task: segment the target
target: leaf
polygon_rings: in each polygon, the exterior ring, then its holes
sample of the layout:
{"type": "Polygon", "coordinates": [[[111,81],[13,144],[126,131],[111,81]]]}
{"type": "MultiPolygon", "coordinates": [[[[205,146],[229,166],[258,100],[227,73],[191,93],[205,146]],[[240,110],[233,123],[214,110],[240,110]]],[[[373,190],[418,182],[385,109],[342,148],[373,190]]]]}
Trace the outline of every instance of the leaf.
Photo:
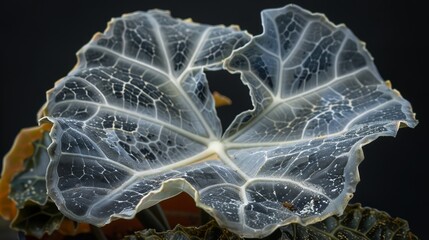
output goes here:
{"type": "Polygon", "coordinates": [[[18,210],[18,213],[11,223],[11,228],[15,229],[15,230],[24,232],[27,236],[33,236],[41,239],[45,234],[52,235],[56,230],[64,236],[74,236],[78,234],[91,232],[88,224],[82,223],[77,223],[67,218],[60,212],[52,201],[48,201],[42,205],[38,203],[30,201],[26,201],[24,207],[18,210]]]}
{"type": "Polygon", "coordinates": [[[262,236],[280,226],[295,222],[303,224],[311,224],[334,214],[341,214],[354,191],[359,180],[358,165],[363,159],[362,146],[381,136],[394,136],[401,122],[413,127],[417,124],[409,103],[401,97],[397,91],[392,91],[381,78],[369,54],[359,40],[344,25],[336,26],[329,22],[323,15],[313,14],[294,5],[290,5],[283,8],[262,11],[264,33],[255,37],[243,48],[236,51],[226,63],[226,67],[232,71],[241,73],[242,79],[250,88],[254,109],[240,114],[226,131],[223,141],[226,143],[227,153],[241,170],[246,173],[250,179],[245,186],[245,197],[241,196],[242,206],[236,211],[242,215],[248,232],[254,230],[256,235],[262,236]],[[259,235],[258,230],[264,232],[259,235]]]}
{"type": "Polygon", "coordinates": [[[34,203],[28,202],[24,209],[20,209],[19,213],[16,218],[12,222],[11,227],[16,230],[25,232],[28,235],[34,236],[40,239],[45,233],[52,234],[55,230],[59,228],[63,220],[64,216],[61,212],[59,212],[56,206],[53,202],[49,201],[45,205],[41,205],[34,203]]]}
{"type": "Polygon", "coordinates": [[[356,37],[344,26],[334,26],[322,15],[309,13],[293,4],[280,9],[262,11],[264,33],[240,49],[250,38],[235,27],[201,25],[171,18],[168,13],[155,10],[125,15],[112,21],[104,34],[97,34],[78,54],[78,65],[49,92],[47,105],[43,113],[54,125],[51,134],[53,142],[48,149],[51,159],[47,174],[48,194],[66,216],[74,220],[101,226],[117,218],[133,218],[137,212],[184,191],[193,197],[197,205],[215,218],[221,226],[245,237],[265,237],[277,228],[292,223],[311,224],[333,215],[342,213],[359,180],[357,167],[363,158],[361,147],[380,136],[394,136],[401,122],[413,127],[417,124],[409,103],[396,92],[387,87],[378,73],[370,56],[356,37]],[[249,87],[255,109],[240,114],[222,136],[220,124],[203,70],[218,70],[223,63],[228,70],[241,73],[243,82],[249,87]]]}
{"type": "Polygon", "coordinates": [[[231,99],[226,96],[223,95],[216,91],[215,90],[212,94],[215,102],[215,108],[229,105],[233,104],[232,103],[231,99]]]}
{"type": "MultiPolygon", "coordinates": [[[[386,213],[372,208],[363,207],[359,204],[347,205],[343,216],[332,216],[318,223],[306,226],[298,224],[292,224],[282,227],[271,235],[266,239],[291,240],[308,240],[312,239],[325,240],[350,240],[354,239],[365,240],[406,240],[419,239],[410,231],[407,221],[397,218],[393,218],[386,213]]],[[[214,220],[198,228],[192,227],[183,227],[179,225],[172,230],[158,233],[150,229],[137,232],[133,235],[124,238],[128,240],[143,239],[149,239],[153,240],[162,239],[179,239],[186,240],[209,239],[241,239],[239,236],[220,227],[214,220]]]]}
{"type": "Polygon", "coordinates": [[[249,38],[235,27],[210,26],[174,20],[166,12],[152,11],[147,13],[134,13],[113,21],[105,33],[96,35],[92,41],[79,52],[79,66],[57,84],[50,96],[47,107],[48,117],[55,124],[51,134],[54,142],[50,147],[52,161],[48,168],[48,193],[67,217],[80,221],[85,221],[98,225],[102,225],[117,217],[132,218],[138,209],[146,208],[163,199],[174,196],[186,188],[190,192],[194,191],[192,185],[186,184],[183,177],[198,174],[193,172],[201,166],[210,169],[204,159],[214,154],[209,144],[222,136],[220,122],[215,113],[214,102],[207,85],[203,68],[218,69],[233,49],[242,46],[249,38]],[[160,194],[153,194],[167,179],[172,179],[160,194]],[[191,164],[203,160],[201,164],[191,164]]]}
{"type": "Polygon", "coordinates": [[[0,180],[0,216],[9,221],[13,219],[16,215],[17,210],[14,202],[9,198],[10,190],[10,185],[11,181],[15,175],[19,173],[25,169],[24,163],[27,158],[31,158],[33,154],[34,150],[33,142],[34,142],[41,138],[45,131],[49,131],[52,125],[50,124],[42,124],[41,126],[29,128],[22,129],[17,136],[13,145],[11,149],[3,159],[3,166],[2,177],[0,180]]]}
{"type": "Polygon", "coordinates": [[[147,240],[171,240],[175,239],[186,240],[212,239],[231,240],[237,240],[242,239],[237,235],[224,229],[218,225],[215,221],[211,221],[199,227],[185,227],[180,225],[176,225],[175,229],[162,232],[157,232],[152,229],[148,229],[140,231],[135,232],[133,235],[129,235],[124,238],[124,240],[138,240],[142,239],[147,240]]]}
{"type": "Polygon", "coordinates": [[[352,204],[347,206],[343,215],[330,217],[321,222],[316,223],[308,226],[304,226],[297,224],[292,224],[281,228],[282,235],[288,239],[317,239],[324,240],[333,239],[338,240],[343,239],[376,240],[393,239],[397,240],[404,239],[404,240],[419,239],[410,230],[407,221],[399,218],[393,218],[386,213],[375,209],[365,207],[364,209],[360,204],[352,204]]]}
{"type": "MultiPolygon", "coordinates": [[[[42,126],[43,134],[40,138],[32,142],[33,147],[33,151],[32,155],[24,160],[24,170],[19,173],[12,178],[9,198],[16,202],[16,207],[22,209],[18,211],[18,216],[12,223],[15,229],[23,231],[30,235],[40,238],[45,232],[51,235],[54,230],[58,230],[64,235],[74,235],[90,231],[89,226],[84,224],[78,224],[68,219],[59,219],[59,215],[63,215],[59,211],[55,212],[52,203],[47,203],[48,199],[46,191],[46,171],[49,161],[49,157],[47,151],[47,147],[51,142],[48,132],[52,126],[51,124],[43,124],[47,126],[42,126]],[[39,226],[40,222],[36,221],[34,223],[29,219],[34,220],[33,216],[42,217],[46,219],[43,223],[43,227],[39,226]],[[49,214],[45,213],[47,208],[49,214]],[[40,206],[36,206],[35,203],[40,206]]],[[[216,92],[212,95],[219,97],[222,106],[227,98],[216,92]]],[[[33,129],[39,129],[38,126],[33,129]]]]}
{"type": "Polygon", "coordinates": [[[49,158],[46,148],[51,142],[48,133],[53,125],[49,123],[45,123],[40,126],[22,129],[18,135],[12,148],[4,159],[4,165],[0,188],[2,191],[0,197],[0,210],[1,216],[7,220],[12,220],[11,226],[15,229],[25,232],[30,235],[40,238],[45,232],[50,234],[57,229],[64,235],[73,235],[89,231],[89,226],[86,224],[78,224],[68,219],[64,218],[63,214],[58,210],[53,202],[48,202],[45,176],[49,158]]]}
{"type": "Polygon", "coordinates": [[[47,149],[51,142],[49,135],[50,126],[43,134],[40,139],[33,142],[34,151],[31,156],[24,161],[25,169],[14,177],[11,182],[11,188],[9,196],[12,200],[14,200],[18,208],[23,208],[26,202],[27,201],[31,201],[40,205],[45,205],[48,199],[46,188],[46,171],[49,161],[47,149]]]}
{"type": "Polygon", "coordinates": [[[60,212],[52,201],[48,201],[42,205],[32,201],[28,201],[18,210],[17,214],[11,223],[11,228],[15,229],[15,230],[24,232],[28,236],[32,236],[40,238],[45,234],[52,235],[53,239],[55,239],[54,231],[58,231],[63,236],[74,236],[78,234],[91,232],[88,224],[84,223],[78,223],[67,218],[60,212]]]}

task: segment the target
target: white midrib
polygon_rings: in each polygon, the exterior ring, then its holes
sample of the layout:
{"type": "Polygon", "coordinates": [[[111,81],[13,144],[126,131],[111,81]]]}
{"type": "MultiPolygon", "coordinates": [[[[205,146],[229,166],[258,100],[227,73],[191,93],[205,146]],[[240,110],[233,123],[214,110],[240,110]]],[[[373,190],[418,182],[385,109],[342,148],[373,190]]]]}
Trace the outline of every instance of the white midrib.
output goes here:
{"type": "MultiPolygon", "coordinates": [[[[158,24],[153,18],[150,18],[151,23],[154,25],[155,33],[160,44],[160,49],[162,49],[162,54],[167,65],[168,73],[149,65],[126,56],[106,48],[95,45],[89,47],[105,51],[118,57],[128,62],[139,65],[158,73],[167,78],[171,79],[178,92],[183,96],[185,101],[194,113],[208,134],[208,138],[202,137],[165,122],[125,109],[110,105],[76,100],[70,100],[73,102],[81,102],[85,104],[91,104],[100,107],[104,107],[114,111],[126,113],[125,114],[159,124],[182,135],[206,145],[207,149],[193,156],[178,162],[154,169],[142,171],[135,171],[131,177],[114,190],[107,195],[112,196],[126,187],[140,179],[150,176],[161,174],[176,169],[198,163],[198,162],[207,160],[207,158],[215,154],[220,158],[212,160],[220,160],[247,181],[249,178],[230,158],[225,151],[223,143],[219,142],[219,138],[215,134],[199,110],[180,85],[182,80],[186,77],[188,73],[196,68],[191,65],[194,61],[199,51],[203,46],[206,39],[211,28],[207,28],[201,36],[197,44],[185,70],[176,78],[173,73],[171,65],[168,56],[168,51],[163,40],[164,40],[158,24]]],[[[87,214],[91,212],[92,208],[100,202],[106,199],[102,198],[89,209],[88,208],[87,214]]],[[[64,101],[60,103],[66,103],[69,101],[64,101]]]]}
{"type": "Polygon", "coordinates": [[[191,70],[197,69],[201,69],[204,67],[197,67],[190,66],[196,57],[204,42],[211,28],[207,28],[201,36],[195,49],[194,53],[190,59],[186,68],[177,78],[174,76],[171,68],[171,64],[168,58],[168,54],[166,48],[163,38],[159,29],[159,26],[156,21],[152,21],[155,27],[155,32],[158,38],[162,51],[164,59],[167,64],[168,73],[165,72],[153,66],[129,57],[123,54],[119,53],[107,48],[93,44],[87,46],[87,48],[97,49],[98,50],[107,52],[120,58],[130,63],[138,65],[151,70],[162,75],[164,77],[172,80],[171,82],[175,86],[177,91],[181,94],[188,105],[195,114],[206,131],[209,137],[209,139],[213,140],[218,139],[211,128],[207,122],[188,95],[183,89],[180,85],[181,82],[187,75],[191,70]]]}
{"type": "Polygon", "coordinates": [[[184,70],[177,79],[173,74],[171,63],[169,57],[169,53],[164,42],[164,37],[160,31],[160,27],[157,21],[151,16],[149,18],[151,22],[154,26],[155,33],[161,46],[160,48],[163,56],[164,60],[167,64],[168,73],[169,79],[172,79],[172,83],[176,86],[176,88],[184,98],[184,99],[188,105],[195,114],[203,126],[209,137],[209,139],[217,139],[212,129],[208,124],[206,119],[202,116],[201,112],[197,108],[192,100],[184,91],[181,85],[180,86],[181,80],[189,73],[189,69],[193,63],[193,61],[201,48],[211,28],[206,28],[204,32],[201,36],[199,40],[187,65],[185,70],[184,70]]]}
{"type": "MultiPolygon", "coordinates": [[[[184,167],[201,162],[209,160],[220,160],[216,158],[210,159],[209,157],[214,155],[219,157],[221,161],[222,161],[235,172],[241,176],[246,182],[250,181],[249,176],[236,166],[229,157],[226,153],[223,143],[218,141],[214,141],[209,144],[207,149],[193,156],[178,162],[154,169],[147,170],[143,171],[131,171],[130,169],[126,170],[131,174],[134,174],[130,178],[117,187],[106,196],[113,196],[117,193],[124,190],[125,188],[141,179],[145,179],[149,176],[158,175],[184,167]]],[[[87,209],[86,215],[90,214],[93,208],[106,199],[107,198],[103,197],[96,202],[91,205],[91,208],[87,209]]],[[[69,189],[68,191],[73,189],[69,189]]]]}
{"type": "Polygon", "coordinates": [[[154,169],[137,172],[134,175],[135,178],[139,178],[141,179],[150,176],[160,174],[165,172],[183,167],[189,166],[197,163],[202,162],[209,160],[220,160],[224,162],[227,166],[240,175],[243,179],[248,180],[249,178],[247,174],[245,173],[235,165],[226,153],[223,143],[218,141],[214,141],[209,144],[207,149],[193,156],[175,163],[154,169]],[[218,156],[218,158],[214,157],[211,159],[210,156],[218,156]]]}

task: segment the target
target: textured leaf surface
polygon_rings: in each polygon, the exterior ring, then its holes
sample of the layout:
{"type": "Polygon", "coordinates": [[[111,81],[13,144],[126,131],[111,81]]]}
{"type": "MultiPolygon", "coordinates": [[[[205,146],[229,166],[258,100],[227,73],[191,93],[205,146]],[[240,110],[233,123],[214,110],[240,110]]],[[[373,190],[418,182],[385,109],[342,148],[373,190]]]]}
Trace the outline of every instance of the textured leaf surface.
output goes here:
{"type": "Polygon", "coordinates": [[[35,236],[39,238],[46,233],[51,234],[54,230],[58,230],[62,234],[68,236],[89,231],[89,225],[75,222],[68,219],[60,212],[52,201],[48,201],[48,197],[46,187],[46,169],[49,162],[49,158],[46,147],[52,142],[48,134],[53,124],[45,123],[37,127],[26,128],[20,131],[11,150],[5,158],[4,161],[5,168],[2,177],[0,181],[2,185],[1,190],[0,203],[2,217],[12,221],[11,226],[17,230],[22,231],[29,235],[35,236]]]}
{"type": "Polygon", "coordinates": [[[46,187],[46,172],[49,161],[47,149],[51,142],[49,135],[49,129],[43,133],[40,139],[36,140],[33,144],[34,150],[32,156],[26,159],[24,165],[25,165],[25,169],[13,178],[11,184],[11,188],[9,196],[11,199],[15,201],[17,208],[23,208],[26,201],[31,201],[40,205],[44,205],[48,199],[46,187]]]}
{"type": "Polygon", "coordinates": [[[318,221],[329,215],[341,213],[354,191],[359,178],[357,166],[363,158],[361,147],[379,136],[394,136],[401,121],[412,127],[416,124],[410,105],[398,93],[387,86],[379,75],[370,56],[361,43],[346,26],[335,26],[322,15],[312,14],[293,5],[281,9],[262,11],[264,33],[254,38],[250,44],[234,53],[233,57],[226,63],[226,68],[242,73],[242,79],[250,88],[255,109],[239,115],[226,132],[224,141],[228,147],[227,153],[249,178],[245,186],[245,194],[241,195],[242,206],[237,210],[239,215],[244,215],[244,223],[250,228],[265,231],[273,225],[295,222],[306,224],[318,221]]]}
{"type": "Polygon", "coordinates": [[[151,206],[182,191],[189,193],[195,200],[197,205],[213,216],[221,225],[242,236],[259,237],[268,235],[278,227],[294,222],[309,224],[342,212],[355,189],[358,179],[357,166],[363,158],[361,147],[379,136],[394,136],[401,122],[413,127],[416,123],[409,103],[387,86],[379,75],[369,55],[355,36],[343,26],[333,26],[324,16],[311,13],[291,5],[281,9],[262,11],[264,33],[240,49],[249,39],[246,34],[230,27],[200,25],[171,18],[166,12],[156,11],[134,13],[113,20],[104,34],[98,34],[79,53],[79,62],[76,68],[57,84],[50,94],[45,114],[55,124],[51,134],[54,143],[48,148],[52,160],[48,168],[48,193],[65,215],[73,219],[97,225],[103,225],[116,218],[131,218],[140,210],[151,206]],[[228,70],[241,73],[243,82],[249,86],[255,109],[239,114],[223,136],[203,69],[217,70],[236,48],[224,65],[228,70]]]}
{"type": "MultiPolygon", "coordinates": [[[[234,28],[216,27],[185,22],[171,18],[166,12],[152,11],[147,13],[136,13],[114,20],[106,32],[97,36],[79,52],[79,66],[57,85],[50,96],[47,111],[55,125],[51,134],[54,141],[50,148],[52,161],[48,169],[48,183],[50,195],[66,215],[74,219],[102,225],[117,217],[133,217],[137,209],[149,207],[161,200],[175,195],[183,190],[194,192],[193,186],[185,183],[185,178],[200,184],[198,178],[206,174],[219,178],[216,172],[228,167],[214,156],[212,163],[204,160],[216,153],[210,145],[221,138],[220,122],[215,113],[214,103],[202,68],[215,69],[221,67],[223,60],[231,54],[232,50],[241,46],[248,41],[248,35],[234,28]],[[159,191],[163,184],[170,184],[159,191]]],[[[242,181],[236,173],[238,181],[242,181]]]]}
{"type": "Polygon", "coordinates": [[[338,240],[342,239],[371,240],[393,239],[398,240],[416,240],[419,238],[410,231],[407,221],[399,218],[393,218],[386,213],[372,208],[362,208],[359,203],[348,206],[342,216],[337,216],[328,218],[323,221],[308,226],[304,226],[297,224],[293,224],[280,228],[283,239],[302,240],[300,239],[338,240]]]}
{"type": "Polygon", "coordinates": [[[184,240],[216,239],[223,240],[238,240],[242,238],[235,234],[226,230],[218,225],[215,221],[211,221],[199,227],[185,227],[180,225],[176,225],[174,229],[163,232],[157,232],[152,229],[148,229],[140,231],[134,233],[134,235],[129,235],[124,238],[124,240],[138,240],[142,239],[149,240],[179,240],[177,239],[184,240]]]}
{"type": "MultiPolygon", "coordinates": [[[[318,223],[306,226],[298,224],[291,224],[278,230],[266,238],[268,239],[291,240],[309,240],[311,239],[324,240],[418,240],[417,236],[410,232],[408,224],[405,220],[390,217],[387,213],[369,208],[362,208],[359,203],[347,206],[343,216],[332,216],[318,223]]],[[[141,239],[150,239],[154,240],[163,239],[169,240],[176,239],[186,240],[211,239],[242,239],[237,235],[222,228],[214,221],[212,221],[198,228],[192,227],[186,227],[178,226],[174,229],[169,231],[158,233],[152,230],[143,230],[125,238],[126,240],[141,239]]]]}
{"type": "Polygon", "coordinates": [[[21,209],[16,217],[12,222],[11,227],[16,230],[25,232],[28,235],[34,236],[40,238],[46,233],[51,234],[60,227],[62,220],[63,222],[64,215],[60,212],[58,210],[56,206],[53,202],[49,201],[44,205],[40,205],[36,203],[27,203],[24,209],[21,209]]]}
{"type": "MultiPolygon", "coordinates": [[[[26,169],[26,160],[32,158],[34,151],[34,142],[39,141],[42,137],[44,133],[50,130],[52,124],[43,124],[43,125],[36,127],[22,129],[16,138],[13,146],[3,160],[3,168],[2,175],[0,181],[0,216],[7,220],[11,220],[15,217],[17,212],[16,205],[9,197],[11,190],[11,182],[14,176],[26,169]]],[[[45,188],[45,194],[46,192],[46,186],[45,188]]],[[[46,171],[46,164],[45,169],[46,171]]]]}
{"type": "Polygon", "coordinates": [[[61,213],[53,202],[48,200],[43,206],[39,204],[28,200],[18,211],[16,216],[11,223],[11,227],[16,230],[24,232],[26,235],[41,238],[44,234],[52,235],[52,239],[56,236],[51,234],[56,231],[63,236],[73,236],[82,233],[88,233],[90,230],[90,226],[85,223],[77,223],[67,218],[61,213]]]}

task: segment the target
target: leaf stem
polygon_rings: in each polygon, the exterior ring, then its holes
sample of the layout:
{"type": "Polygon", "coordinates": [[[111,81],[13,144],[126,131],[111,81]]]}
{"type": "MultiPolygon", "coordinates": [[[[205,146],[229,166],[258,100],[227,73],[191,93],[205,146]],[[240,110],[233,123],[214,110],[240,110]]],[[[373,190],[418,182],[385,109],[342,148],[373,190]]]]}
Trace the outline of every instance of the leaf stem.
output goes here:
{"type": "Polygon", "coordinates": [[[161,222],[167,230],[170,229],[171,229],[167,218],[160,204],[157,204],[153,206],[148,209],[153,212],[153,213],[161,222]]]}
{"type": "Polygon", "coordinates": [[[100,228],[90,224],[91,233],[93,234],[96,240],[107,240],[106,236],[104,234],[100,228]]]}
{"type": "Polygon", "coordinates": [[[136,217],[146,228],[150,229],[154,229],[159,232],[165,231],[168,230],[161,222],[156,216],[150,209],[145,209],[137,213],[136,217]]]}

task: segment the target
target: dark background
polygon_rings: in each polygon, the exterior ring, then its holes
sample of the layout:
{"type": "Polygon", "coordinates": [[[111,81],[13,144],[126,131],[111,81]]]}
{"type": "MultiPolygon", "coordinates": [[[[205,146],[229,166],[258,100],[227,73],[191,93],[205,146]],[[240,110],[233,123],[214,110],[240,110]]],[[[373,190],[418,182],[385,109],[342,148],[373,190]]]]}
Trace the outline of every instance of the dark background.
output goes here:
{"type": "MultiPolygon", "coordinates": [[[[364,148],[366,159],[360,166],[361,180],[352,202],[360,202],[365,206],[370,206],[408,220],[412,230],[423,239],[429,237],[424,229],[428,215],[428,201],[424,196],[428,189],[427,158],[428,150],[424,140],[428,133],[427,101],[424,95],[429,93],[421,83],[427,81],[428,41],[423,35],[427,30],[428,16],[423,6],[415,5],[410,1],[401,4],[392,2],[368,1],[319,1],[247,1],[239,2],[218,0],[209,2],[203,1],[74,1],[20,1],[12,4],[1,1],[0,53],[1,61],[1,124],[0,130],[1,136],[0,155],[4,155],[12,145],[15,136],[21,128],[36,125],[36,113],[45,100],[45,91],[53,87],[54,82],[68,73],[76,62],[75,53],[80,47],[87,43],[95,32],[104,30],[111,17],[117,17],[124,13],[155,8],[171,10],[173,16],[181,18],[192,17],[194,21],[211,24],[237,24],[256,36],[262,31],[259,11],[266,8],[281,7],[289,3],[295,3],[314,12],[324,12],[333,23],[345,23],[361,40],[365,41],[382,76],[393,81],[393,88],[399,89],[404,97],[412,103],[420,123],[415,129],[400,129],[397,138],[381,138],[364,148]]],[[[236,114],[251,107],[247,89],[240,83],[238,75],[231,75],[222,72],[209,74],[211,89],[216,90],[232,98],[234,105],[217,110],[226,127],[236,114]]]]}

